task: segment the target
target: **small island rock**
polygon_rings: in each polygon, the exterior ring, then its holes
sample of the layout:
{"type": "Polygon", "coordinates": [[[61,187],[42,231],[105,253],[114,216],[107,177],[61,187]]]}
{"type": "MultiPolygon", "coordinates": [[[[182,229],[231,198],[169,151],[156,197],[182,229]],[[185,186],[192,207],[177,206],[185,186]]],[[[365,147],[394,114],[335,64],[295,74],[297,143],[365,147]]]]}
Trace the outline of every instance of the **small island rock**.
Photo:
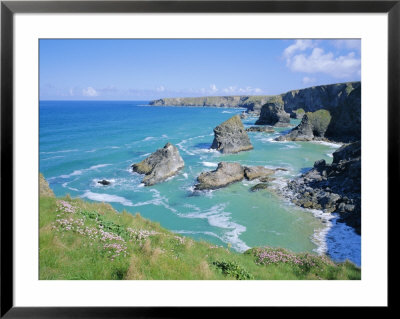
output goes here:
{"type": "Polygon", "coordinates": [[[133,171],[142,174],[146,174],[142,181],[145,186],[150,186],[163,181],[170,177],[175,175],[178,171],[184,167],[184,162],[182,158],[179,153],[177,147],[169,143],[167,143],[163,148],[159,149],[141,162],[132,165],[133,171]]]}
{"type": "Polygon", "coordinates": [[[220,162],[216,170],[208,172],[203,172],[199,175],[197,179],[199,183],[195,186],[195,190],[205,190],[221,188],[230,184],[236,182],[243,180],[244,176],[244,169],[240,164],[236,163],[220,162]]]}
{"type": "Polygon", "coordinates": [[[264,190],[268,188],[268,184],[266,183],[260,183],[258,184],[257,184],[251,187],[250,190],[250,191],[255,192],[260,190],[264,190]]]}
{"type": "Polygon", "coordinates": [[[223,153],[236,153],[253,149],[253,147],[242,123],[239,115],[236,115],[214,128],[214,139],[212,144],[211,149],[215,149],[220,151],[223,153]]]}
{"type": "Polygon", "coordinates": [[[281,127],[289,126],[290,122],[290,115],[285,112],[284,105],[283,101],[281,96],[277,96],[270,99],[266,104],[262,106],[260,116],[256,123],[254,124],[259,125],[271,125],[281,127]]]}

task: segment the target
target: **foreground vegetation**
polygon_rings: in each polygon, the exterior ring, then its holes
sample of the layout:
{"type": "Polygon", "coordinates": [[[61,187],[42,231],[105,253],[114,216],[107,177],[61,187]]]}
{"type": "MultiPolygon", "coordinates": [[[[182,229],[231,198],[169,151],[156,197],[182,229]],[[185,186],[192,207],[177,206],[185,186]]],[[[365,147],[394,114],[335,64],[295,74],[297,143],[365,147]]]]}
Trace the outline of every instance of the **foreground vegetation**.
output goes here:
{"type": "Polygon", "coordinates": [[[309,254],[295,254],[284,249],[268,248],[254,248],[242,254],[205,242],[198,242],[186,237],[179,236],[144,218],[138,214],[134,216],[126,212],[118,213],[107,203],[91,203],[78,199],[72,199],[68,196],[64,198],[56,198],[41,178],[40,185],[40,242],[39,247],[40,279],[74,280],[92,279],[96,280],[115,279],[213,279],[221,280],[252,279],[360,279],[362,271],[350,262],[336,264],[326,257],[309,254]]]}

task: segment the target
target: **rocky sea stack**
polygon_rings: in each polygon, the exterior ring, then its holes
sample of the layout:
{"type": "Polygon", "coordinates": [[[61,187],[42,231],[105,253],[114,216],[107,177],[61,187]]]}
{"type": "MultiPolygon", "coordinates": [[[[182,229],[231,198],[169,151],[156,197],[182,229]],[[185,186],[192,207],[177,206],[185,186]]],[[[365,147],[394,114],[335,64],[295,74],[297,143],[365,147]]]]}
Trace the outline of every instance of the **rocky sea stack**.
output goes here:
{"type": "Polygon", "coordinates": [[[281,96],[277,96],[270,99],[266,104],[262,106],[260,116],[256,123],[254,124],[259,125],[271,125],[281,127],[288,126],[290,123],[290,115],[284,111],[284,104],[281,96]]]}
{"type": "Polygon", "coordinates": [[[175,175],[178,171],[184,167],[184,162],[182,158],[179,153],[179,150],[173,145],[168,143],[161,149],[159,149],[141,162],[132,165],[133,171],[142,174],[146,175],[142,181],[146,186],[150,186],[161,182],[170,177],[175,175]]]}
{"type": "Polygon", "coordinates": [[[305,141],[316,140],[325,138],[325,134],[329,125],[331,121],[331,116],[329,110],[319,110],[315,112],[308,112],[304,115],[300,124],[289,132],[287,135],[280,136],[275,140],[281,141],[285,140],[294,141],[305,141]]]}
{"type": "Polygon", "coordinates": [[[326,164],[324,160],[317,161],[312,169],[298,178],[289,182],[284,191],[291,199],[296,204],[302,207],[323,210],[326,212],[338,212],[342,221],[355,228],[359,234],[361,231],[361,142],[359,141],[343,146],[333,153],[333,160],[332,164],[326,164]]]}
{"type": "Polygon", "coordinates": [[[326,109],[320,109],[314,112],[307,112],[302,118],[301,123],[286,135],[278,137],[276,140],[281,141],[285,140],[296,141],[325,140],[348,143],[357,141],[361,139],[361,85],[357,83],[346,85],[346,90],[342,92],[340,99],[335,99],[340,103],[333,107],[326,103],[326,109]]]}
{"type": "Polygon", "coordinates": [[[253,147],[242,123],[239,115],[236,115],[214,128],[214,139],[212,144],[211,149],[215,149],[220,151],[223,153],[236,153],[253,149],[253,147]]]}

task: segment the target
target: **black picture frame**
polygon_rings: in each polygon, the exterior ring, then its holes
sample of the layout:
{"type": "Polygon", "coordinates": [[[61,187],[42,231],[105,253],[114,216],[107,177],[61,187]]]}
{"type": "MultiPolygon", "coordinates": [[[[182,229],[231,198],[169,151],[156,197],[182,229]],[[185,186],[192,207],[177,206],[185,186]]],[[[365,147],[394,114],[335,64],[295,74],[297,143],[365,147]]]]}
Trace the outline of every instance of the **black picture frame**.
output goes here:
{"type": "MultiPolygon", "coordinates": [[[[388,137],[388,214],[395,207],[394,201],[397,196],[395,192],[399,179],[399,161],[400,127],[398,123],[400,104],[400,0],[392,1],[288,1],[277,0],[273,1],[1,1],[1,212],[1,292],[1,303],[0,314],[1,318],[121,318],[144,317],[192,317],[193,315],[218,316],[226,314],[226,308],[203,308],[194,310],[189,307],[148,308],[78,307],[15,307],[13,300],[13,155],[13,26],[14,14],[19,13],[146,13],[206,13],[239,12],[254,13],[258,12],[273,13],[388,13],[388,137]]],[[[242,308],[234,311],[239,315],[249,315],[248,309],[242,308]]],[[[298,315],[309,310],[304,308],[292,308],[291,309],[298,315]]],[[[389,227],[395,224],[388,222],[388,234],[392,234],[389,227]]],[[[387,310],[391,305],[389,297],[387,310]]],[[[390,243],[388,236],[388,248],[390,243]]],[[[339,309],[331,309],[335,312],[339,309]]]]}

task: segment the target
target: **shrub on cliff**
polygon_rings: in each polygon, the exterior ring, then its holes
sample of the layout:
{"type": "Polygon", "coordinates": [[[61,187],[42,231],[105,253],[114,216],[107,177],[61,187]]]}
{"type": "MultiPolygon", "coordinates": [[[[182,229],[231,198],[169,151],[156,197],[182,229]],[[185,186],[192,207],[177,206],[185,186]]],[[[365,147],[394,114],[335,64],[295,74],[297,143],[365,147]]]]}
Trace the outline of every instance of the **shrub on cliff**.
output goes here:
{"type": "Polygon", "coordinates": [[[322,109],[314,112],[308,112],[306,113],[308,117],[310,124],[311,124],[313,133],[315,137],[323,137],[329,125],[331,120],[331,116],[329,111],[327,110],[322,109]]]}

